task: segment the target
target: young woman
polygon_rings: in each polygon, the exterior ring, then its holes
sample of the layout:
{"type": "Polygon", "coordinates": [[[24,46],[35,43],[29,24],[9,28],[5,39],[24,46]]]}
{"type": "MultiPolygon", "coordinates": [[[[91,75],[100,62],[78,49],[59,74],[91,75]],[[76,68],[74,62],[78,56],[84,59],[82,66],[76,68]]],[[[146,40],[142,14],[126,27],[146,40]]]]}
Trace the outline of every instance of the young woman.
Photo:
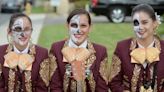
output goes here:
{"type": "Polygon", "coordinates": [[[88,35],[91,30],[91,19],[89,13],[83,9],[77,9],[73,11],[72,11],[68,17],[67,19],[67,23],[69,35],[69,38],[66,40],[60,41],[53,44],[50,51],[51,62],[50,67],[51,72],[50,75],[51,79],[50,84],[50,88],[51,92],[108,92],[107,82],[106,71],[105,73],[106,67],[105,66],[107,62],[107,52],[105,47],[94,43],[91,43],[88,38],[88,35]]]}
{"type": "Polygon", "coordinates": [[[47,58],[48,58],[48,50],[46,49],[33,44],[30,41],[31,35],[33,30],[32,25],[31,19],[26,15],[22,14],[13,14],[11,17],[8,29],[8,32],[9,44],[7,44],[0,46],[0,92],[48,92],[48,88],[47,87],[49,83],[49,69],[48,71],[49,66],[47,58]]]}
{"type": "Polygon", "coordinates": [[[152,7],[146,4],[142,4],[135,6],[132,12],[132,13],[134,32],[136,35],[136,37],[124,40],[118,43],[113,56],[111,70],[110,79],[109,79],[111,91],[114,92],[164,92],[164,66],[163,68],[164,62],[164,52],[163,54],[164,48],[164,41],[160,40],[157,36],[156,34],[156,30],[159,24],[158,17],[155,13],[152,7]]]}

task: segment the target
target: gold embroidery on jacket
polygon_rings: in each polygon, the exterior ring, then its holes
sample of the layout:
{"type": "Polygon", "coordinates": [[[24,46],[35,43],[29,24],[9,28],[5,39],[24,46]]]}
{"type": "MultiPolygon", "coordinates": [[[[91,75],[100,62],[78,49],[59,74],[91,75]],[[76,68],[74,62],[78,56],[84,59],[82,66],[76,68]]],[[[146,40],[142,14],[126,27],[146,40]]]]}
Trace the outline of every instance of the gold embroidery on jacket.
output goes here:
{"type": "Polygon", "coordinates": [[[105,81],[107,85],[108,83],[108,61],[107,56],[102,62],[101,60],[100,68],[99,73],[100,71],[100,74],[103,78],[105,81]]]}
{"type": "Polygon", "coordinates": [[[109,78],[109,82],[111,82],[113,78],[117,75],[118,75],[121,70],[121,62],[118,56],[117,55],[113,55],[112,60],[111,69],[109,70],[111,70],[109,78]]]}
{"type": "Polygon", "coordinates": [[[130,85],[128,77],[129,76],[123,75],[124,80],[123,78],[123,83],[129,90],[130,86],[130,85]]]}
{"type": "Polygon", "coordinates": [[[47,87],[49,84],[49,67],[50,69],[49,64],[49,59],[45,59],[41,64],[40,66],[40,70],[39,73],[42,79],[46,85],[47,87]]]}
{"type": "Polygon", "coordinates": [[[64,92],[67,92],[67,89],[69,85],[70,77],[69,79],[65,73],[63,83],[64,92]]]}
{"type": "Polygon", "coordinates": [[[89,83],[91,88],[91,92],[95,92],[95,86],[96,88],[95,83],[96,85],[93,75],[93,74],[92,72],[90,77],[89,81],[90,79],[89,83]]]}
{"type": "Polygon", "coordinates": [[[159,90],[161,91],[163,86],[164,80],[164,78],[162,78],[160,82],[159,90]]]}
{"type": "Polygon", "coordinates": [[[17,81],[16,90],[15,88],[16,92],[19,92],[20,86],[20,81],[17,81]]]}
{"type": "MultiPolygon", "coordinates": [[[[150,68],[150,73],[151,79],[153,79],[153,75],[154,65],[151,65],[150,68]]],[[[154,87],[153,92],[157,92],[157,75],[155,78],[155,83],[154,87]]]]}
{"type": "Polygon", "coordinates": [[[8,82],[8,92],[14,92],[15,80],[15,71],[13,69],[9,69],[9,73],[8,82]]]}
{"type": "Polygon", "coordinates": [[[26,91],[28,92],[32,92],[32,86],[31,75],[31,71],[26,71],[24,72],[25,76],[25,83],[26,91]]]}
{"type": "Polygon", "coordinates": [[[123,90],[123,92],[131,92],[128,90],[123,90]]]}
{"type": "MultiPolygon", "coordinates": [[[[68,88],[69,84],[68,85],[69,81],[70,80],[71,80],[71,84],[69,85],[71,85],[70,90],[71,88],[71,92],[76,92],[76,89],[77,85],[75,80],[69,78],[65,72],[63,84],[64,88],[64,92],[66,92],[68,88]]],[[[92,43],[89,41],[88,42],[88,46],[87,44],[88,48],[88,49],[91,53],[91,54],[87,60],[85,61],[85,65],[88,66],[88,65],[92,65],[93,63],[96,59],[96,57],[94,53],[95,53],[95,50],[92,43]]],[[[94,92],[95,88],[95,81],[92,73],[92,69],[91,71],[91,74],[89,78],[89,81],[92,92],[94,92]]],[[[68,42],[66,41],[63,48],[66,46],[67,46],[68,42]]],[[[86,85],[84,85],[83,90],[86,90],[86,85]]],[[[85,84],[86,84],[85,80],[84,83],[85,84]]]]}
{"type": "MultiPolygon", "coordinates": [[[[136,47],[137,46],[137,39],[136,38],[132,38],[132,40],[130,45],[130,50],[134,50],[136,47]]],[[[159,51],[161,51],[161,45],[160,45],[160,40],[157,38],[154,39],[155,45],[156,48],[158,48],[159,51]]],[[[154,90],[156,92],[157,91],[157,80],[155,80],[156,82],[155,84],[154,90]]],[[[152,72],[152,69],[150,71],[152,72]]],[[[131,88],[133,89],[134,87],[131,88]]],[[[132,84],[134,85],[133,83],[132,84]]],[[[159,87],[162,88],[162,87],[159,87]]],[[[133,71],[133,72],[135,72],[133,71]]],[[[132,91],[133,92],[133,90],[132,91]]],[[[151,73],[152,74],[152,73],[151,73]]],[[[152,75],[151,75],[152,76],[152,75]]],[[[157,78],[156,78],[157,79],[157,78]]],[[[137,84],[136,84],[137,85],[137,84]]]]}
{"type": "MultiPolygon", "coordinates": [[[[17,91],[15,92],[19,91],[19,82],[18,85],[16,85],[16,90],[14,89],[15,83],[15,78],[16,74],[15,73],[17,72],[14,72],[18,70],[17,69],[16,67],[15,70],[11,69],[9,69],[9,73],[8,77],[9,75],[8,80],[8,92],[12,92],[17,91]]],[[[34,54],[36,54],[35,45],[31,43],[30,42],[29,51],[29,55],[31,55],[35,60],[34,54]]],[[[6,53],[11,52],[13,48],[13,45],[11,44],[9,44],[6,50],[6,53]]],[[[30,89],[28,88],[28,90],[32,90],[30,89]]],[[[32,91],[28,91],[26,92],[30,92],[32,91]]],[[[35,61],[34,60],[34,62],[35,62],[35,61]]],[[[26,76],[26,75],[25,74],[25,76],[26,76]]],[[[31,76],[31,75],[30,74],[30,76],[31,76]]],[[[26,78],[25,79],[26,81],[26,78]]],[[[25,85],[26,87],[26,84],[25,85]]],[[[29,85],[29,84],[28,83],[28,85],[29,85]]],[[[31,85],[31,87],[32,87],[32,86],[31,85]]]]}
{"type": "Polygon", "coordinates": [[[53,75],[57,67],[56,61],[56,57],[51,53],[49,55],[49,61],[50,59],[49,63],[50,67],[50,73],[49,78],[50,80],[53,75]]]}
{"type": "Polygon", "coordinates": [[[133,75],[131,81],[131,90],[132,92],[136,92],[137,84],[140,73],[141,69],[141,66],[137,64],[136,63],[133,71],[133,75]]]}
{"type": "Polygon", "coordinates": [[[71,79],[71,87],[70,88],[71,92],[78,92],[76,91],[77,87],[76,83],[78,83],[73,79],[71,79]]]}
{"type": "MultiPolygon", "coordinates": [[[[94,92],[95,92],[95,86],[96,88],[95,84],[96,86],[93,74],[93,72],[90,68],[91,72],[91,73],[89,77],[87,77],[87,79],[89,82],[90,88],[91,86],[91,91],[94,92]]],[[[86,65],[92,65],[96,59],[96,57],[94,53],[92,54],[91,55],[87,61],[86,60],[86,65]]],[[[91,47],[93,47],[94,46],[89,46],[92,48],[90,49],[95,49],[91,47]]]]}

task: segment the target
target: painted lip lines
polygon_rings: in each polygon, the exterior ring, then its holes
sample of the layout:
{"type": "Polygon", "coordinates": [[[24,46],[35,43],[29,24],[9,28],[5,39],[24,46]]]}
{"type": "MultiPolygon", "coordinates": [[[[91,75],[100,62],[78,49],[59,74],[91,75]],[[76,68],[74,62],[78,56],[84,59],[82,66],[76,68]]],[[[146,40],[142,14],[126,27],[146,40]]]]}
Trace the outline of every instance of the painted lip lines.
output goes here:
{"type": "Polygon", "coordinates": [[[25,42],[27,39],[27,37],[19,37],[18,39],[23,42],[25,42]]]}
{"type": "Polygon", "coordinates": [[[74,37],[78,39],[79,39],[85,34],[80,33],[78,34],[74,34],[74,37]]]}

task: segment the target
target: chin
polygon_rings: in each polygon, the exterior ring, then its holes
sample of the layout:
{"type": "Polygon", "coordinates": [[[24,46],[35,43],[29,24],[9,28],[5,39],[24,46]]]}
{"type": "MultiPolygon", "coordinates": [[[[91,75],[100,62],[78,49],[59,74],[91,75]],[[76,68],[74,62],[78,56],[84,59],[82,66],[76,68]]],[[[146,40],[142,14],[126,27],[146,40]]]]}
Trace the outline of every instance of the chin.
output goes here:
{"type": "Polygon", "coordinates": [[[22,46],[26,46],[28,43],[28,41],[19,41],[18,44],[22,46]]]}

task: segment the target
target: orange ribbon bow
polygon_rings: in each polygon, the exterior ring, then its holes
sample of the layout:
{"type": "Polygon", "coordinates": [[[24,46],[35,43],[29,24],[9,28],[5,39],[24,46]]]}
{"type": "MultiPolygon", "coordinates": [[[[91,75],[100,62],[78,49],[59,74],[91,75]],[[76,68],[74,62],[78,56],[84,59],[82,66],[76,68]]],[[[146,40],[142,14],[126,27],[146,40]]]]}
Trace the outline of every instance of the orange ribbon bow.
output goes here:
{"type": "Polygon", "coordinates": [[[135,49],[130,53],[131,57],[131,63],[137,63],[142,64],[146,61],[149,63],[156,62],[154,61],[159,61],[159,56],[160,52],[157,48],[151,47],[149,48],[137,48],[135,49]]]}
{"type": "Polygon", "coordinates": [[[5,60],[4,65],[6,67],[12,68],[12,69],[18,66],[21,70],[30,70],[31,71],[33,60],[34,62],[34,58],[28,54],[18,54],[14,52],[10,52],[8,53],[4,56],[5,60]]]}
{"type": "Polygon", "coordinates": [[[84,79],[85,77],[85,65],[84,61],[89,57],[91,53],[85,48],[76,48],[68,47],[68,46],[64,48],[63,47],[62,52],[64,57],[63,61],[66,62],[70,63],[72,67],[73,77],[75,80],[80,81],[84,79]]]}

